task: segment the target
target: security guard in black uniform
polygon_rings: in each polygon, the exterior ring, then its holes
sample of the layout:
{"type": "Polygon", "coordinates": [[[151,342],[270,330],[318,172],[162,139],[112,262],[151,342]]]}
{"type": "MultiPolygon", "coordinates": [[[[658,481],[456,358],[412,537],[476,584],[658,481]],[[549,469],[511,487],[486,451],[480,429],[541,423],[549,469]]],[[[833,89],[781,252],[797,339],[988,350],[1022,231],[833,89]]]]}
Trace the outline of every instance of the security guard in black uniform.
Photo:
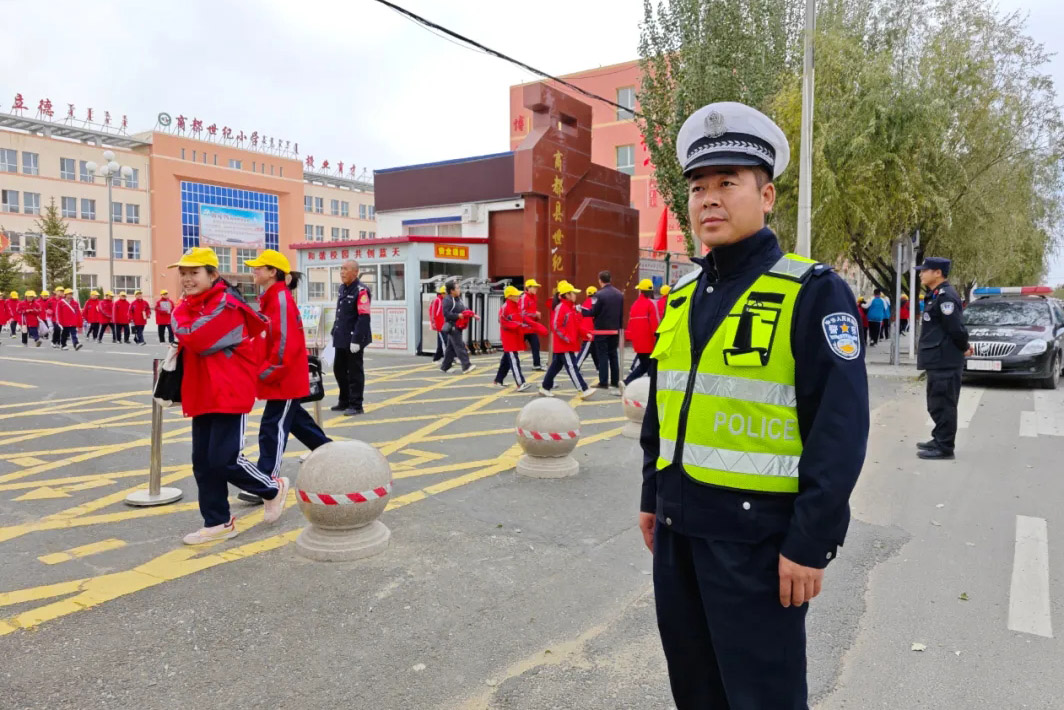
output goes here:
{"type": "Polygon", "coordinates": [[[953,459],[958,418],[957,409],[966,355],[971,355],[967,331],[963,321],[962,300],[947,280],[951,267],[951,260],[939,257],[927,257],[919,267],[921,284],[929,290],[929,299],[922,318],[917,365],[918,369],[926,370],[927,408],[935,424],[930,441],[917,443],[918,456],[923,459],[953,459]]]}
{"type": "Polygon", "coordinates": [[[339,401],[331,410],[341,412],[346,416],[363,415],[365,377],[364,370],[364,349],[372,342],[371,323],[371,292],[358,279],[358,263],[352,260],[343,262],[340,269],[342,284],[339,289],[335,320],[332,330],[334,353],[334,374],[339,386],[339,401]]]}
{"type": "Polygon", "coordinates": [[[762,113],[739,103],[716,103],[701,108],[687,120],[678,135],[677,156],[687,179],[692,230],[712,252],[672,288],[651,364],[651,388],[641,436],[644,459],[639,525],[654,556],[654,582],[658,624],[677,710],[787,710],[807,707],[805,618],[809,600],[820,594],[823,571],[843,542],[849,521],[848,500],[863,464],[869,424],[867,384],[855,297],[829,266],[784,253],[764,220],[776,201],[773,180],[785,170],[790,150],[783,132],[762,113]]]}

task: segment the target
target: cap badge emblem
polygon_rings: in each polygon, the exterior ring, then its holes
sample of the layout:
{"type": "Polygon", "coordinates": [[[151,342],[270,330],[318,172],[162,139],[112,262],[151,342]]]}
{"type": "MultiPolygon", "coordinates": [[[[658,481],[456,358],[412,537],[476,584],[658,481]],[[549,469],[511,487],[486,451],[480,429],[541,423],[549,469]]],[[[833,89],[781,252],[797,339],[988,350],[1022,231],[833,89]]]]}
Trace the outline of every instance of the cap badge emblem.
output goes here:
{"type": "Polygon", "coordinates": [[[712,111],[706,116],[704,124],[705,132],[705,136],[711,138],[718,138],[727,131],[723,115],[717,111],[712,111]]]}

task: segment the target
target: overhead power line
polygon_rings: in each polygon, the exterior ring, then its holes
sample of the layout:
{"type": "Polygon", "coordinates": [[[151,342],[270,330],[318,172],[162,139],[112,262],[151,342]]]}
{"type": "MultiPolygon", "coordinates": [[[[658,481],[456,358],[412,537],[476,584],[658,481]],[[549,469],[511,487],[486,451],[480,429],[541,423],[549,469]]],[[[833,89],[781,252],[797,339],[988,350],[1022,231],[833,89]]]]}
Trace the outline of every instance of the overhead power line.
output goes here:
{"type": "Polygon", "coordinates": [[[520,67],[532,73],[558,83],[583,95],[627,112],[639,117],[644,118],[641,114],[628,107],[584,89],[567,81],[540,70],[431,21],[387,0],[375,0],[379,3],[406,17],[434,34],[443,33],[461,42],[469,48],[491,55],[520,67]]]}

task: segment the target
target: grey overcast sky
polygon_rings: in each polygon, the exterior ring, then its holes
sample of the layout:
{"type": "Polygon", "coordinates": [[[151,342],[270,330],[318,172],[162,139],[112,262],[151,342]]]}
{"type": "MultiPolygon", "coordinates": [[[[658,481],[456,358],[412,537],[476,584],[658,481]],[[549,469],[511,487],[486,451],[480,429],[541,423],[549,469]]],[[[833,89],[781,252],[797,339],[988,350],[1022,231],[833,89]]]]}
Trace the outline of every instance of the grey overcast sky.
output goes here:
{"type": "MultiPolygon", "coordinates": [[[[364,167],[379,168],[508,150],[508,86],[537,78],[516,66],[464,48],[432,34],[372,0],[186,0],[170,3],[117,0],[4,0],[6,70],[0,76],[0,110],[7,111],[16,92],[22,93],[33,113],[40,98],[50,98],[58,116],[72,102],[81,118],[86,108],[128,116],[131,131],[149,130],[160,111],[298,142],[302,153],[364,167]]],[[[522,3],[493,0],[399,0],[398,4],[547,72],[563,74],[635,59],[643,0],[542,0],[522,3]],[[521,10],[541,7],[534,15],[521,10]]],[[[1057,55],[1050,68],[1064,103],[1064,2],[1058,0],[997,0],[1000,9],[1029,11],[1029,32],[1057,55]]],[[[1064,283],[1064,258],[1057,258],[1049,270],[1052,283],[1064,283]]]]}

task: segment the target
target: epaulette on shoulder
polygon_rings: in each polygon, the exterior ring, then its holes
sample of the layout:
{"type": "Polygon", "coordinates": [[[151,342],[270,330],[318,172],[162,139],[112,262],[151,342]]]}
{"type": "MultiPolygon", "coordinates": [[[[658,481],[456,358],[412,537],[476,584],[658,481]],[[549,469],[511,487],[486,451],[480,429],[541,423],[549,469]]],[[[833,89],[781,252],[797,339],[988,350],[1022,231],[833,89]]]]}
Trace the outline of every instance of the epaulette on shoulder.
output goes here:
{"type": "Polygon", "coordinates": [[[821,276],[832,271],[833,267],[826,264],[792,254],[784,254],[768,272],[771,275],[799,282],[804,282],[809,278],[821,276]]]}
{"type": "Polygon", "coordinates": [[[681,277],[671,289],[670,293],[674,293],[679,290],[698,280],[702,272],[702,267],[696,267],[695,269],[681,277]]]}

